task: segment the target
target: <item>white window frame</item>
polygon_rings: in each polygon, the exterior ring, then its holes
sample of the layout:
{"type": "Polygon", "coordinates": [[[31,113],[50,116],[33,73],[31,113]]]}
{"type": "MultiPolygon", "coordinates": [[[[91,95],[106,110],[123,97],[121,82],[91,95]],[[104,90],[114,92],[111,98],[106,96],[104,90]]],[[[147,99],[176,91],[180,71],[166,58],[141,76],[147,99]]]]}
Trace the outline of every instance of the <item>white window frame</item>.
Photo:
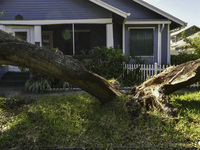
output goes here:
{"type": "Polygon", "coordinates": [[[14,37],[15,35],[15,33],[18,32],[26,32],[27,34],[27,42],[31,42],[30,31],[30,29],[25,29],[13,28],[12,30],[14,37]]]}
{"type": "Polygon", "coordinates": [[[17,26],[11,25],[13,26],[5,26],[5,31],[9,33],[13,33],[13,36],[15,36],[15,32],[27,32],[27,42],[34,44],[35,43],[34,36],[34,26],[17,26]]]}

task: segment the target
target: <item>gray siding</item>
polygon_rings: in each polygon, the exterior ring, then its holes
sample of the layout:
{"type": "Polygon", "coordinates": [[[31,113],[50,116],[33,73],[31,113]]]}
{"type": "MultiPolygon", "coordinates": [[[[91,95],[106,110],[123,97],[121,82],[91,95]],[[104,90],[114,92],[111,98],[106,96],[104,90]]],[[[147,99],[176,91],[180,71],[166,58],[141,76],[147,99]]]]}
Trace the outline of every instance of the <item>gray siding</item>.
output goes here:
{"type": "Polygon", "coordinates": [[[101,0],[111,5],[124,11],[128,13],[131,13],[131,17],[130,15],[129,19],[164,19],[164,17],[144,7],[136,3],[131,0],[101,0]]]}
{"type": "Polygon", "coordinates": [[[3,20],[14,20],[16,15],[22,15],[25,21],[26,20],[41,20],[62,19],[89,19],[104,18],[108,18],[112,17],[112,13],[92,3],[87,0],[1,0],[0,5],[0,11],[4,11],[5,15],[0,19],[3,20]]]}

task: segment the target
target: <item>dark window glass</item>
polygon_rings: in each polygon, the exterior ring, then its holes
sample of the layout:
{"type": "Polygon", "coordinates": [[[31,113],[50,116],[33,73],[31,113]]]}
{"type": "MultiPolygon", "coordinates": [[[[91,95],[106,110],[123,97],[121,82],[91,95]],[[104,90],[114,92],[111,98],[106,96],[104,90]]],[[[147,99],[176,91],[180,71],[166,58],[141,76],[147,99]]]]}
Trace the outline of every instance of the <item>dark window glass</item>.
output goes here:
{"type": "Polygon", "coordinates": [[[27,32],[15,32],[15,37],[22,40],[27,41],[27,32]]]}
{"type": "Polygon", "coordinates": [[[152,56],[153,54],[153,29],[131,29],[130,32],[130,55],[133,56],[152,56]]]}

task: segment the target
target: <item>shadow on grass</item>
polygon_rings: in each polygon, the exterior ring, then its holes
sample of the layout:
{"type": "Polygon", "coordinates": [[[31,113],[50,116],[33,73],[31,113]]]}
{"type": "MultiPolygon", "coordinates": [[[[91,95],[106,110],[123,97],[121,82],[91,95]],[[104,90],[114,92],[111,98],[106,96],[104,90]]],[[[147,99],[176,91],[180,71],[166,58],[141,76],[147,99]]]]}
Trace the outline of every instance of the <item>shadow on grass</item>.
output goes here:
{"type": "Polygon", "coordinates": [[[183,109],[182,110],[186,109],[193,110],[197,112],[199,112],[200,110],[200,101],[192,100],[189,101],[185,100],[176,100],[176,103],[179,104],[179,108],[183,109]]]}
{"type": "MultiPolygon", "coordinates": [[[[132,148],[133,149],[186,149],[185,145],[181,144],[183,135],[175,129],[176,123],[174,120],[168,119],[163,119],[159,114],[153,113],[149,115],[143,115],[133,121],[130,116],[124,109],[123,99],[121,100],[118,99],[103,106],[96,100],[87,94],[82,95],[64,96],[58,96],[44,97],[35,101],[34,103],[26,103],[22,104],[22,102],[16,103],[16,109],[13,109],[13,116],[11,120],[0,122],[1,127],[0,144],[0,148],[35,149],[66,149],[71,147],[88,148],[92,149],[96,148],[109,149],[119,148],[126,149],[132,148]],[[27,109],[23,109],[25,104],[27,109]],[[14,112],[17,109],[17,113],[14,112]]],[[[7,113],[12,113],[10,105],[3,105],[5,106],[9,106],[9,109],[4,109],[1,113],[5,118],[7,113]]]]}
{"type": "Polygon", "coordinates": [[[4,110],[5,111],[15,113],[19,111],[21,111],[19,110],[24,108],[21,108],[29,105],[30,105],[36,101],[36,99],[32,98],[24,98],[16,97],[12,97],[10,98],[1,98],[0,101],[0,109],[4,110]]]}

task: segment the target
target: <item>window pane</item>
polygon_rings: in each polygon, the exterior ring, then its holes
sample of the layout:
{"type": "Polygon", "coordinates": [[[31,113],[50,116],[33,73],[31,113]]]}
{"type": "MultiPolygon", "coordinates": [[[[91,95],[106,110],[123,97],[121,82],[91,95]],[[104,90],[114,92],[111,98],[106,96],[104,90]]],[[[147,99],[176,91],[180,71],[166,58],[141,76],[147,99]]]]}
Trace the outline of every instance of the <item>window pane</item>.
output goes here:
{"type": "Polygon", "coordinates": [[[27,32],[15,32],[15,36],[17,39],[21,39],[22,40],[27,41],[27,32]]]}
{"type": "Polygon", "coordinates": [[[87,50],[90,50],[90,32],[88,31],[79,31],[75,32],[75,51],[76,55],[78,55],[82,54],[81,51],[83,51],[83,50],[87,52],[87,50]]]}
{"type": "Polygon", "coordinates": [[[42,46],[47,49],[52,49],[53,47],[53,32],[51,31],[42,31],[42,46]]]}
{"type": "Polygon", "coordinates": [[[133,56],[152,56],[153,54],[153,30],[151,29],[134,29],[130,30],[130,55],[133,56]]]}
{"type": "Polygon", "coordinates": [[[72,30],[64,30],[66,31],[62,32],[63,40],[64,38],[64,43],[62,43],[62,47],[64,48],[64,54],[69,55],[73,55],[73,35],[72,30]]]}

